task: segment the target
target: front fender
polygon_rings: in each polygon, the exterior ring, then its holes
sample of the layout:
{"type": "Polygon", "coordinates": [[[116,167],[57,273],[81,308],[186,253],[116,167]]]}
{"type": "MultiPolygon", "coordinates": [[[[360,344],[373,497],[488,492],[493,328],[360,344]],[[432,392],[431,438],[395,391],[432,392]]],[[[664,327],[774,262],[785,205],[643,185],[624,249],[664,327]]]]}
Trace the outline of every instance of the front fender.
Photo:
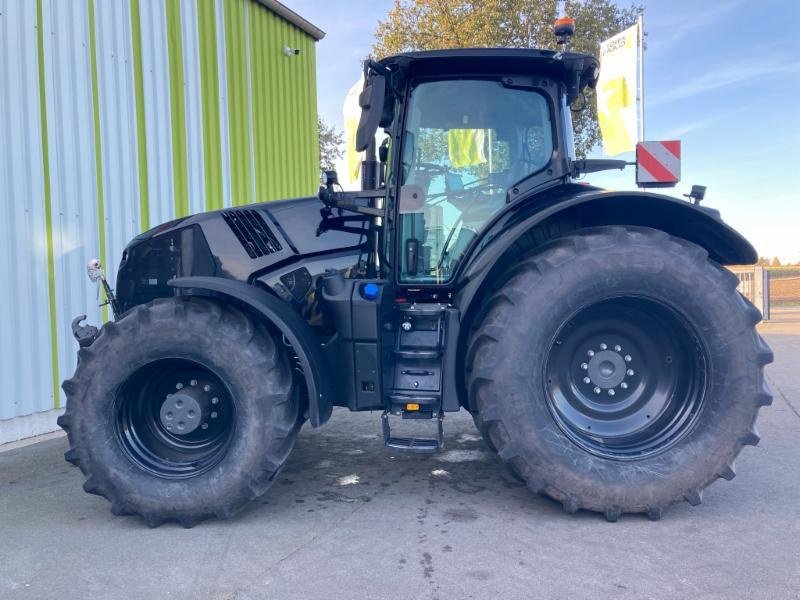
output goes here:
{"type": "Polygon", "coordinates": [[[171,279],[167,285],[180,289],[182,293],[223,299],[243,305],[278,329],[292,347],[300,362],[307,387],[309,420],[314,428],[326,423],[332,413],[333,399],[332,378],[318,340],[310,326],[288,305],[269,293],[252,285],[239,281],[214,277],[197,276],[171,279]]]}

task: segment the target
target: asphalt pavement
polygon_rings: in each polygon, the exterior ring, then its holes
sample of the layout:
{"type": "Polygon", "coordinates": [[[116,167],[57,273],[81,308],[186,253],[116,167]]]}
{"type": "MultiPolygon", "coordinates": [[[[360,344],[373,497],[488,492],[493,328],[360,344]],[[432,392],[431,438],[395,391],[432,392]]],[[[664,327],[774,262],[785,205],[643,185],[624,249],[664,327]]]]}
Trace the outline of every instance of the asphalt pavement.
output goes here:
{"type": "Polygon", "coordinates": [[[800,599],[800,381],[796,357],[800,355],[800,336],[770,333],[767,337],[777,356],[767,373],[775,395],[774,405],[762,410],[759,425],[761,444],[744,449],[737,463],[738,476],[731,482],[720,480],[706,491],[702,506],[676,505],[658,523],[639,516],[626,516],[614,524],[593,513],[565,514],[557,503],[533,496],[506,472],[497,458],[485,449],[467,413],[446,417],[446,450],[429,457],[395,454],[381,445],[379,413],[353,414],[338,409],[322,430],[304,429],[285,471],[266,496],[229,522],[208,521],[188,530],[172,524],[149,530],[137,517],[114,517],[104,499],[83,493],[81,473],[62,460],[67,441],[62,437],[0,453],[0,599],[172,598],[269,599],[591,599],[800,599]]]}

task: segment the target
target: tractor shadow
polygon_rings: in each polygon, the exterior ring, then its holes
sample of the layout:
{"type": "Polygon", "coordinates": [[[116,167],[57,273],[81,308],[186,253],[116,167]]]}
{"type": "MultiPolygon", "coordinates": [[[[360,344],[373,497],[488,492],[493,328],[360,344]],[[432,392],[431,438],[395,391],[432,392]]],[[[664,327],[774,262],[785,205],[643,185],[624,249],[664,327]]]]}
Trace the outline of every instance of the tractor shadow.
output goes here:
{"type": "Polygon", "coordinates": [[[445,426],[445,445],[443,450],[431,455],[399,453],[384,446],[378,413],[351,413],[343,410],[335,412],[329,424],[317,431],[305,426],[285,467],[267,493],[238,515],[237,519],[248,521],[263,518],[263,513],[269,513],[269,518],[296,518],[297,512],[310,513],[357,509],[359,505],[370,504],[370,509],[397,510],[397,506],[422,510],[440,508],[451,521],[468,522],[481,513],[512,512],[522,515],[575,522],[587,519],[605,521],[600,515],[582,511],[575,515],[565,514],[560,504],[548,498],[534,495],[508,471],[497,456],[487,448],[467,414],[448,415],[445,426]]]}

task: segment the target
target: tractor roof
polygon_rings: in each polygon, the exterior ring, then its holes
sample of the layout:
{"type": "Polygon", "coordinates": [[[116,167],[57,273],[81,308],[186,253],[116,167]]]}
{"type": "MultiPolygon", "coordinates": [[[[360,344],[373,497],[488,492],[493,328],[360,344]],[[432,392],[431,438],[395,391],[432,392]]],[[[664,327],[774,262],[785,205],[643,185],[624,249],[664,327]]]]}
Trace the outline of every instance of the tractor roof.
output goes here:
{"type": "Polygon", "coordinates": [[[599,68],[599,61],[591,55],[535,49],[503,48],[459,48],[454,49],[408,52],[387,57],[378,62],[392,70],[402,70],[413,76],[456,74],[526,74],[551,76],[557,79],[565,79],[576,74],[580,77],[583,85],[594,86],[599,68]]]}

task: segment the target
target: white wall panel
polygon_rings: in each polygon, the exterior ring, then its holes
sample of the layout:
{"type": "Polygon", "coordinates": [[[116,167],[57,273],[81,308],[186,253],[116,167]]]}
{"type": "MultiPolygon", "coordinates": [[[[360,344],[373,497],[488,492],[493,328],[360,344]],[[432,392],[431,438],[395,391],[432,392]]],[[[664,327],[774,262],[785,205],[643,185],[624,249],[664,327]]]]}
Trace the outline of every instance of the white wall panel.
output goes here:
{"type": "Polygon", "coordinates": [[[97,306],[97,288],[86,278],[85,265],[88,257],[99,255],[93,109],[91,81],[90,45],[88,25],[88,6],[86,2],[50,0],[43,5],[45,81],[49,135],[49,147],[57,320],[59,379],[63,380],[73,373],[76,362],[76,349],[70,326],[75,315],[86,314],[95,323],[100,321],[100,312],[97,306]]]}
{"type": "Polygon", "coordinates": [[[31,1],[0,0],[0,195],[0,279],[4,286],[0,298],[0,379],[7,388],[0,400],[0,421],[20,415],[51,409],[54,405],[51,363],[51,337],[50,332],[44,180],[37,50],[36,3],[31,1]]]}
{"type": "Polygon", "coordinates": [[[169,66],[165,9],[163,0],[140,0],[140,14],[142,34],[142,56],[148,165],[150,225],[152,227],[175,218],[174,200],[169,73],[169,66]]]}
{"type": "Polygon", "coordinates": [[[99,93],[99,114],[100,120],[104,201],[104,226],[106,250],[106,271],[111,281],[116,281],[116,271],[124,248],[128,241],[141,231],[139,220],[139,183],[138,176],[135,103],[130,16],[130,7],[127,0],[117,0],[110,2],[95,0],[95,22],[97,74],[99,93]]]}

